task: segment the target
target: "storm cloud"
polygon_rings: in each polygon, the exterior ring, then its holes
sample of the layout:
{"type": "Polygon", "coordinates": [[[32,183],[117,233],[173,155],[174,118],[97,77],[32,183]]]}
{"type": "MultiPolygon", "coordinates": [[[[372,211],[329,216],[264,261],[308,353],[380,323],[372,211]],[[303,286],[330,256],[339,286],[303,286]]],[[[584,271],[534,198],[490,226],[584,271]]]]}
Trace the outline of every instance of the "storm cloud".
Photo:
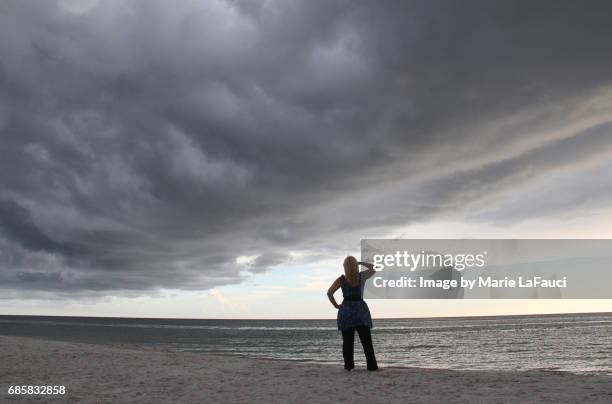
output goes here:
{"type": "Polygon", "coordinates": [[[609,182],[612,154],[612,4],[608,1],[230,1],[2,1],[0,7],[0,287],[6,290],[108,293],[144,291],[160,288],[201,289],[239,282],[276,265],[307,262],[312,257],[354,252],[362,236],[392,234],[395,228],[450,216],[494,223],[548,214],[576,206],[584,211],[588,205],[558,193],[561,185],[536,198],[536,207],[520,192],[552,176],[567,175],[567,188],[597,191],[593,204],[600,206],[611,201],[609,182]],[[592,186],[584,187],[584,169],[592,186]]]}

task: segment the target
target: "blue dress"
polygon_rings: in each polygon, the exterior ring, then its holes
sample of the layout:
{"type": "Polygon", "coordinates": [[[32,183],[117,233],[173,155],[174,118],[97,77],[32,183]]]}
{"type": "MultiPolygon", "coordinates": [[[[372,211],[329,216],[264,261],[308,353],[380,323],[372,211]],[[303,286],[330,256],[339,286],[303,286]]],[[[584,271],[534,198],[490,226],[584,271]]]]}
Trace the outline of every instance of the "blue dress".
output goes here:
{"type": "Polygon", "coordinates": [[[372,329],[372,322],[369,309],[366,303],[362,298],[363,286],[365,281],[360,274],[360,281],[359,285],[354,287],[349,284],[343,274],[341,287],[344,299],[341,307],[338,311],[337,320],[338,329],[341,330],[353,327],[362,326],[366,326],[372,329]]]}

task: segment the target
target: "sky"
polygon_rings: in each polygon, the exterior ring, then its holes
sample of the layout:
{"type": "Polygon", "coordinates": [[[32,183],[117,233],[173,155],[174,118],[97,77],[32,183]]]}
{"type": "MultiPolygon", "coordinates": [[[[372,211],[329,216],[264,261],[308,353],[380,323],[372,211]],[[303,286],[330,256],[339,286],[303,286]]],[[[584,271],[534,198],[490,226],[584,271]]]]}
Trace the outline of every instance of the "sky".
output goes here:
{"type": "MultiPolygon", "coordinates": [[[[268,0],[236,1],[8,1],[0,2],[0,314],[83,315],[197,318],[335,318],[335,311],[324,296],[329,285],[341,273],[345,255],[359,255],[361,237],[451,238],[608,238],[612,236],[612,6],[609,1],[323,1],[268,0]]],[[[612,311],[612,301],[392,301],[370,301],[374,318],[601,311],[612,311]]]]}

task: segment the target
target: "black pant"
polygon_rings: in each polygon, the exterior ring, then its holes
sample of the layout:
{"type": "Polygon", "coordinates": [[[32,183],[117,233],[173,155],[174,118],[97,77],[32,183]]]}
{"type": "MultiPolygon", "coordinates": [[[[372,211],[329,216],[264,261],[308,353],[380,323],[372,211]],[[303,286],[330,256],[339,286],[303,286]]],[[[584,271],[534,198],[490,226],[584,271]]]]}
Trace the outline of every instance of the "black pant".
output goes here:
{"type": "Polygon", "coordinates": [[[343,342],[343,355],[345,364],[343,368],[350,370],[354,368],[354,343],[355,329],[358,332],[366,358],[368,370],[377,370],[378,368],[371,337],[370,328],[365,326],[358,326],[356,327],[348,328],[342,330],[343,342]]]}

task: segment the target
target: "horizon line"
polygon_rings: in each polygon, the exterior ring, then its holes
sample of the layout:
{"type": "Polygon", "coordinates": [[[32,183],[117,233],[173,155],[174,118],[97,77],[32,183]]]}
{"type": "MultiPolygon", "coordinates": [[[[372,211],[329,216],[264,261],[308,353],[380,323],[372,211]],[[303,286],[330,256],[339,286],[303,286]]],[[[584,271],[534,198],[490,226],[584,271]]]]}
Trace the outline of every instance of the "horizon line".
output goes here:
{"type": "MultiPolygon", "coordinates": [[[[152,320],[223,320],[246,321],[309,321],[328,320],[332,321],[336,318],[192,318],[170,317],[135,317],[91,316],[69,315],[48,315],[26,314],[0,314],[0,317],[47,317],[82,318],[117,319],[152,320]]],[[[433,320],[437,319],[441,320],[450,319],[468,319],[510,317],[525,317],[546,316],[581,315],[591,314],[595,315],[612,314],[612,311],[604,311],[590,312],[585,312],[544,313],[516,314],[492,315],[443,316],[433,317],[387,317],[373,318],[373,320],[433,320]]]]}

